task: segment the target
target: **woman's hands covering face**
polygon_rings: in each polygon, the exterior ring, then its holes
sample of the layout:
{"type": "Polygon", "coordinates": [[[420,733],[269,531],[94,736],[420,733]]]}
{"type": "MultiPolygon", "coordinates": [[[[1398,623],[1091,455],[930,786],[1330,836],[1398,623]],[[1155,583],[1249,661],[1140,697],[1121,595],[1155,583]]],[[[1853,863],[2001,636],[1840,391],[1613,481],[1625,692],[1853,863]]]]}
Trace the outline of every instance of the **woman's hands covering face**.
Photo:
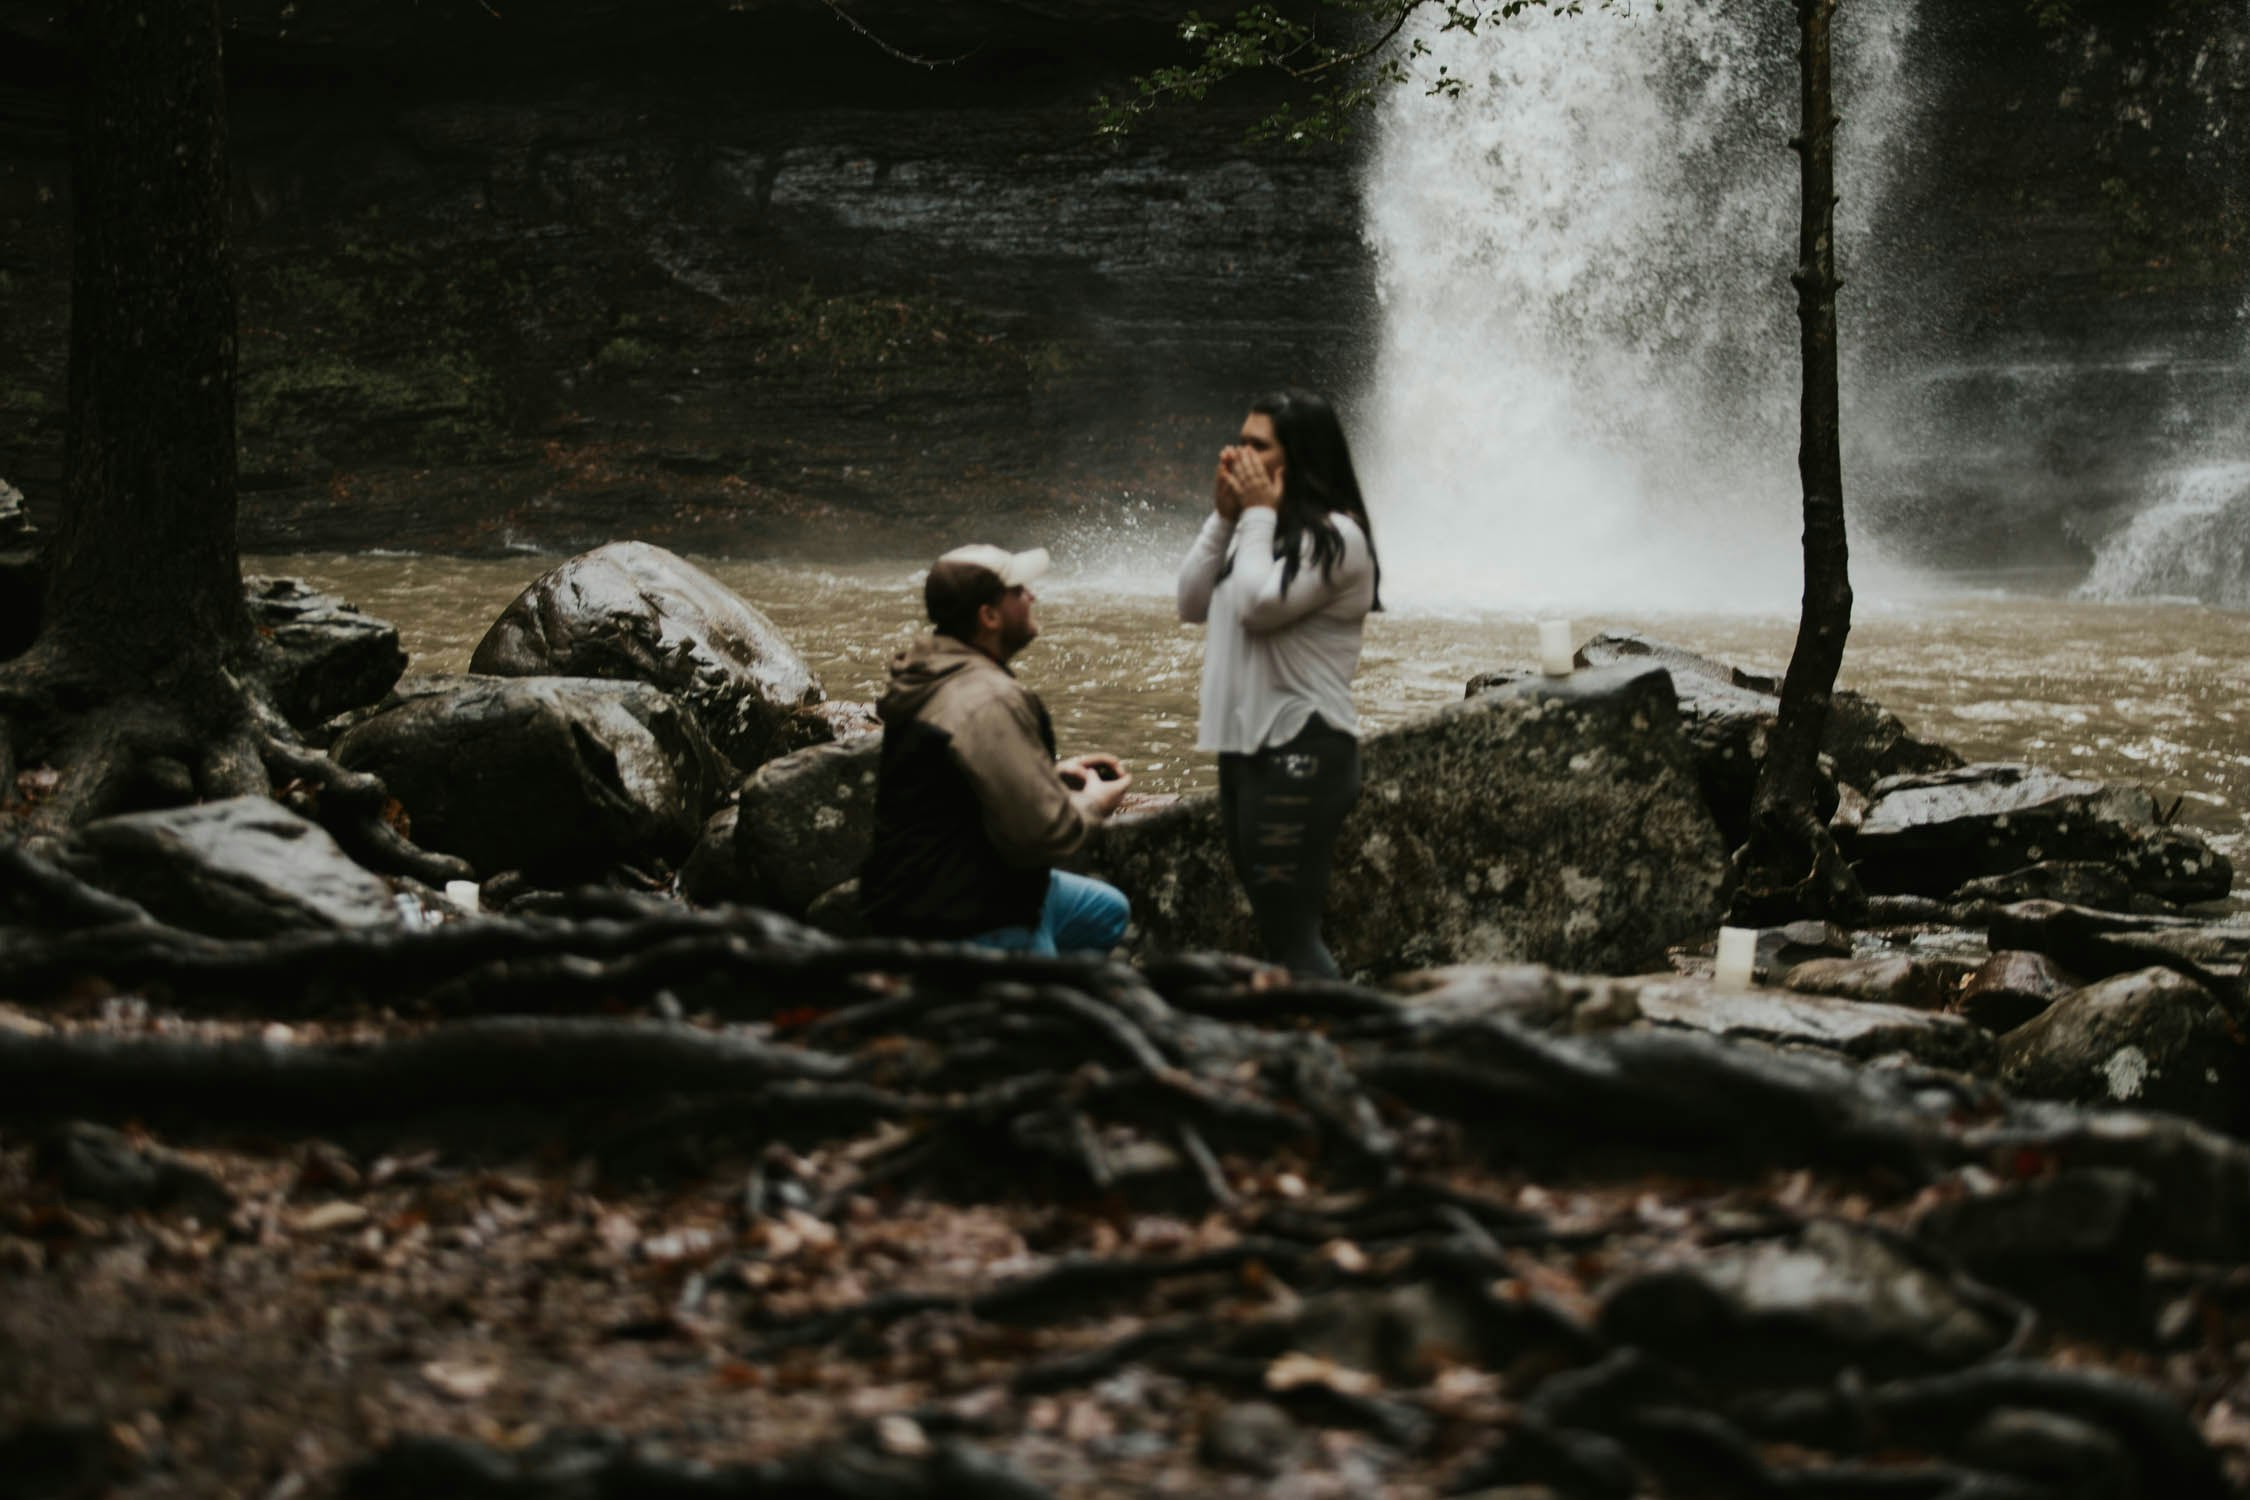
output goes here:
{"type": "Polygon", "coordinates": [[[1281,500],[1282,484],[1278,466],[1269,468],[1260,454],[1248,446],[1232,445],[1221,451],[1215,482],[1214,509],[1230,523],[1246,508],[1277,508],[1281,500]]]}

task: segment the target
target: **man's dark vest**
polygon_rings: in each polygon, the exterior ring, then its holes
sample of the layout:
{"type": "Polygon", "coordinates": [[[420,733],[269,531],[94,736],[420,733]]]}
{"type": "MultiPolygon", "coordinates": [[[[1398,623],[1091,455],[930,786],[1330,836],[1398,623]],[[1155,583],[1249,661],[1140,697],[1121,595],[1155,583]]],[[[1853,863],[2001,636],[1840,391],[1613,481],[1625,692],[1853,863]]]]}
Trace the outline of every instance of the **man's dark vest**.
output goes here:
{"type": "MultiPolygon", "coordinates": [[[[1049,866],[1027,868],[1007,863],[986,835],[976,791],[951,756],[951,736],[917,718],[884,728],[874,816],[875,836],[860,876],[860,903],[870,929],[881,935],[935,939],[961,939],[1009,926],[1030,926],[1039,920],[1049,886],[1049,866]]],[[[1027,693],[1047,755],[1055,756],[1055,740],[1050,716],[1036,695],[1027,693]]]]}

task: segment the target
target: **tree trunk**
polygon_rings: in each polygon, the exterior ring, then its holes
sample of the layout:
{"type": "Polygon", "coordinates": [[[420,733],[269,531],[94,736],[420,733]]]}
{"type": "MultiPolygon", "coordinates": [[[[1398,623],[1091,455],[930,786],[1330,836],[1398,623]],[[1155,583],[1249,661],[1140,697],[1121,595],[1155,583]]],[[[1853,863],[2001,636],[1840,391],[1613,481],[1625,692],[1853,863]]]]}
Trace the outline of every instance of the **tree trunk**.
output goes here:
{"type": "Polygon", "coordinates": [[[215,663],[248,642],[249,628],[236,544],[235,437],[236,309],[228,226],[228,173],[218,0],[78,0],[74,12],[79,74],[72,134],[73,229],[72,312],[64,503],[51,555],[44,631],[93,670],[164,680],[179,666],[215,663]]]}
{"type": "Polygon", "coordinates": [[[388,822],[381,783],[343,770],[297,743],[252,673],[260,648],[245,603],[238,551],[235,441],[236,325],[219,0],[77,0],[71,8],[77,71],[72,128],[72,319],[63,508],[49,556],[45,611],[32,650],[0,667],[0,837],[46,837],[118,810],[270,792],[275,777],[301,784],[319,817],[364,864],[437,882],[470,873],[460,861],[415,850],[388,822]]]}
{"type": "Polygon", "coordinates": [[[1792,279],[1797,289],[1803,375],[1799,464],[1803,496],[1804,587],[1799,628],[1754,797],[1750,838],[1738,857],[1734,919],[1751,922],[1804,913],[1849,917],[1864,908],[1864,898],[1818,812],[1818,757],[1851,620],[1852,594],[1849,578],[1841,464],[1834,241],[1834,146],[1838,122],[1833,109],[1830,33],[1837,0],[1796,0],[1800,24],[1801,134],[1790,143],[1801,159],[1800,261],[1792,279]]]}
{"type": "Polygon", "coordinates": [[[72,320],[64,492],[38,638],[0,677],[0,793],[32,833],[57,832],[114,811],[267,791],[257,708],[233,672],[254,648],[240,574],[235,521],[235,303],[229,242],[225,113],[218,0],[77,0],[72,13],[77,73],[72,126],[73,218],[72,320]],[[19,782],[18,767],[52,770],[19,782]]]}

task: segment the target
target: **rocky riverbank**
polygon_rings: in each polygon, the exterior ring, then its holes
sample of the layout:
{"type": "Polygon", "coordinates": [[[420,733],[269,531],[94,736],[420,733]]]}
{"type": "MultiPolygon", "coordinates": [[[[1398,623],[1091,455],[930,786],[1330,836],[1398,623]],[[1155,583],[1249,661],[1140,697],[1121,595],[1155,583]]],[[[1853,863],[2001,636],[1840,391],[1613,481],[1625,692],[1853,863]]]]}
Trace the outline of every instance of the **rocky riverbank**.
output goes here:
{"type": "Polygon", "coordinates": [[[845,891],[873,741],[742,602],[656,549],[629,543],[555,569],[495,622],[487,675],[391,684],[379,623],[280,583],[253,591],[284,650],[267,664],[348,761],[375,735],[418,835],[479,860],[484,888],[429,892],[358,871],[290,799],[116,817],[49,851],[7,850],[0,955],[0,1225],[0,1469],[28,1496],[152,1484],[186,1493],[672,1495],[777,1486],[819,1496],[1275,1491],[1295,1494],[2222,1496],[2250,1483],[2250,1316],[2240,1292],[2250,1187],[2242,1050],[2249,931],[2195,911],[2233,872],[2132,795],[2019,768],[1961,766],[1869,702],[1845,702],[1830,743],[1838,830],[1882,894],[1860,932],[1803,923],[1762,933],[1751,987],[1709,977],[1723,835],[1772,715],[1771,685],[1637,637],[1594,640],[1563,684],[1495,672],[1460,705],[1377,741],[1346,867],[1381,874],[1336,910],[1361,983],[1293,984],[1240,958],[1181,951],[1226,938],[1233,896],[1198,799],[1144,807],[1095,858],[1141,905],[1134,962],[1026,959],[849,936],[845,891]],[[693,904],[665,892],[691,844],[693,904]]]}

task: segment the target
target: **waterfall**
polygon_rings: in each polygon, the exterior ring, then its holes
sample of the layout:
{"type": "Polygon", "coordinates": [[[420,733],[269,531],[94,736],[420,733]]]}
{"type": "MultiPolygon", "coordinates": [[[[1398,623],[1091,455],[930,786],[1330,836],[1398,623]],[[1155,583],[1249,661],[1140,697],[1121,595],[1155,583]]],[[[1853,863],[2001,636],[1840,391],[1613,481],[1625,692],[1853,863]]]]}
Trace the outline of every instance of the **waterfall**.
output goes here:
{"type": "MultiPolygon", "coordinates": [[[[1798,110],[1795,10],[1774,0],[1708,0],[1664,7],[1637,0],[1622,9],[1491,22],[1477,37],[1431,32],[1416,72],[1433,78],[1441,64],[1470,85],[1460,99],[1430,98],[1409,84],[1386,102],[1363,182],[1367,234],[1376,258],[1383,334],[1357,437],[1384,563],[1400,597],[1499,607],[1792,607],[1801,589],[1796,413],[1801,379],[1793,287],[1798,213],[1797,159],[1786,147],[1798,110]]],[[[1839,258],[1846,283],[1846,423],[1852,422],[1854,255],[1917,108],[1905,55],[1914,30],[1911,0],[1861,0],[1840,14],[1835,42],[1839,112],[1839,258]]],[[[1856,577],[1878,571],[1862,534],[1854,533],[1856,577]]]]}
{"type": "Polygon", "coordinates": [[[2156,499],[2103,542],[2079,596],[2097,599],[2183,598],[2227,608],[2250,608],[2250,461],[2195,466],[2166,476],[2156,499]]]}

